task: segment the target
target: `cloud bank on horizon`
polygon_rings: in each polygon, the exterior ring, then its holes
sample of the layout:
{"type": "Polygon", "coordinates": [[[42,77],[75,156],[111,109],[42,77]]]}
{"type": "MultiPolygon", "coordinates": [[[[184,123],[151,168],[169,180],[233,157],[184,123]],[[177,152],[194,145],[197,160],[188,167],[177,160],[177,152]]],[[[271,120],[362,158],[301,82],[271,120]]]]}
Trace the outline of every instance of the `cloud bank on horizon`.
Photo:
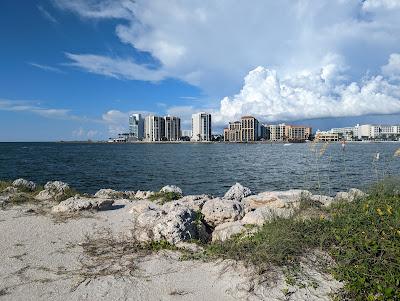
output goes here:
{"type": "MultiPolygon", "coordinates": [[[[323,0],[318,2],[302,0],[236,2],[220,1],[186,1],[100,0],[53,0],[57,7],[74,13],[85,19],[102,20],[113,19],[119,22],[114,31],[120,41],[144,53],[149,53],[155,61],[150,64],[138,64],[131,58],[114,57],[88,53],[65,53],[71,64],[89,72],[111,77],[131,80],[158,81],[169,78],[176,78],[201,88],[210,96],[222,99],[214,108],[201,107],[192,109],[212,109],[219,124],[246,114],[252,114],[268,121],[400,113],[400,44],[400,0],[369,0],[361,1],[323,0]],[[239,93],[232,96],[241,84],[246,73],[243,86],[239,93]]],[[[179,106],[171,110],[179,114],[179,106]]],[[[187,115],[187,105],[183,109],[187,115]]]]}

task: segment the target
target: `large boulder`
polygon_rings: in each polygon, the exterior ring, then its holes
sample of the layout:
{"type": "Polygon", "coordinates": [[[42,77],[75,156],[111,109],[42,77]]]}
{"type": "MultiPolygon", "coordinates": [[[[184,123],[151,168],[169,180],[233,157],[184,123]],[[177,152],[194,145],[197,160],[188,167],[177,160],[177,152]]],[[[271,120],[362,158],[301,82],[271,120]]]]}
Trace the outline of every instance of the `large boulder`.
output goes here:
{"type": "Polygon", "coordinates": [[[157,241],[165,240],[172,244],[175,244],[179,242],[198,238],[197,232],[197,228],[195,222],[196,217],[196,213],[192,210],[188,208],[177,207],[173,210],[168,212],[163,211],[164,213],[161,219],[155,226],[153,230],[154,236],[154,240],[157,241]]]}
{"type": "Polygon", "coordinates": [[[169,185],[162,187],[160,191],[162,193],[166,193],[170,192],[175,193],[182,195],[182,189],[174,185],[169,185]]]}
{"type": "Polygon", "coordinates": [[[334,201],[334,198],[329,196],[323,195],[312,195],[310,199],[312,200],[310,201],[316,202],[316,203],[321,205],[325,207],[329,207],[334,201]]]}
{"type": "Polygon", "coordinates": [[[155,204],[147,201],[137,201],[142,203],[133,205],[130,211],[133,215],[134,226],[132,230],[133,237],[138,240],[144,242],[165,240],[172,244],[192,239],[196,239],[199,237],[198,228],[196,222],[196,212],[189,208],[175,204],[175,206],[170,206],[167,211],[155,204]]]}
{"type": "Polygon", "coordinates": [[[53,213],[67,213],[80,211],[85,210],[102,210],[110,208],[115,201],[111,199],[93,198],[84,198],[77,196],[68,198],[68,199],[53,207],[52,210],[53,213]]]}
{"type": "Polygon", "coordinates": [[[207,224],[213,227],[223,223],[235,221],[241,219],[243,216],[243,208],[241,203],[237,201],[233,200],[228,200],[219,198],[215,198],[207,201],[203,206],[202,211],[201,211],[207,224]]]}
{"type": "Polygon", "coordinates": [[[125,193],[111,189],[101,189],[95,193],[94,197],[99,198],[104,198],[113,199],[124,198],[125,194],[125,193]]]}
{"type": "Polygon", "coordinates": [[[244,198],[252,194],[251,190],[248,188],[243,186],[239,183],[237,183],[234,185],[225,193],[224,198],[224,199],[228,199],[233,200],[240,201],[244,198]]]}
{"type": "Polygon", "coordinates": [[[45,184],[44,189],[45,190],[40,191],[38,195],[34,197],[37,200],[42,200],[40,201],[51,200],[59,201],[61,200],[70,192],[70,188],[68,184],[60,181],[50,181],[45,184]]]}
{"type": "Polygon", "coordinates": [[[249,212],[260,207],[264,207],[264,206],[276,208],[299,208],[301,201],[309,198],[313,195],[309,191],[305,190],[294,190],[280,191],[269,191],[260,193],[256,195],[249,196],[243,199],[242,203],[244,206],[246,212],[249,212]]]}
{"type": "Polygon", "coordinates": [[[289,218],[294,215],[295,210],[292,208],[280,208],[270,207],[264,206],[266,207],[260,207],[256,209],[245,214],[245,215],[242,220],[241,219],[242,224],[256,225],[261,226],[265,223],[271,221],[275,218],[277,217],[282,218],[289,218]]]}
{"type": "Polygon", "coordinates": [[[230,238],[234,235],[239,234],[245,231],[246,231],[246,229],[241,222],[242,221],[235,221],[233,222],[228,222],[218,225],[214,230],[212,234],[212,241],[224,241],[230,238]]]}
{"type": "Polygon", "coordinates": [[[195,211],[200,211],[205,203],[207,201],[211,199],[208,195],[192,195],[190,196],[186,196],[174,201],[168,202],[163,205],[163,209],[166,211],[170,210],[172,206],[173,207],[177,206],[177,205],[191,209],[195,211]]]}
{"type": "Polygon", "coordinates": [[[20,178],[13,181],[12,186],[23,190],[29,191],[33,191],[36,189],[36,185],[34,182],[26,180],[27,179],[20,178]]]}
{"type": "Polygon", "coordinates": [[[348,192],[338,192],[335,197],[334,200],[336,202],[342,201],[346,202],[350,202],[363,198],[367,196],[367,194],[360,190],[355,188],[351,188],[348,192]]]}
{"type": "Polygon", "coordinates": [[[155,193],[151,191],[142,191],[138,190],[135,195],[135,199],[137,199],[142,200],[147,199],[154,195],[155,193]]]}

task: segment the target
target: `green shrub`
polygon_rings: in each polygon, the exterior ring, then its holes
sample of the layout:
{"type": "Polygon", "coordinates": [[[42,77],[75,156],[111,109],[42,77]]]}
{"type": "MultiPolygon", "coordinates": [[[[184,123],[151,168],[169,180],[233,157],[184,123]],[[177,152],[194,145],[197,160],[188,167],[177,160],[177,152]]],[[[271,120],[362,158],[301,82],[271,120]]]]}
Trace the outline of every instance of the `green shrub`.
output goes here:
{"type": "Polygon", "coordinates": [[[168,202],[182,198],[182,196],[180,193],[172,192],[158,192],[148,198],[151,201],[158,201],[156,202],[162,205],[168,202]]]}
{"type": "Polygon", "coordinates": [[[328,252],[337,264],[330,270],[337,279],[345,283],[344,292],[340,299],[361,300],[400,300],[400,196],[397,192],[400,187],[399,183],[392,179],[378,184],[371,188],[369,197],[350,203],[339,203],[327,210],[328,218],[314,218],[310,220],[302,220],[298,218],[284,219],[278,218],[263,225],[258,232],[250,236],[238,235],[227,241],[213,243],[206,247],[205,256],[209,258],[222,258],[239,260],[254,266],[262,273],[274,265],[296,268],[300,258],[313,249],[318,249],[328,252]]]}

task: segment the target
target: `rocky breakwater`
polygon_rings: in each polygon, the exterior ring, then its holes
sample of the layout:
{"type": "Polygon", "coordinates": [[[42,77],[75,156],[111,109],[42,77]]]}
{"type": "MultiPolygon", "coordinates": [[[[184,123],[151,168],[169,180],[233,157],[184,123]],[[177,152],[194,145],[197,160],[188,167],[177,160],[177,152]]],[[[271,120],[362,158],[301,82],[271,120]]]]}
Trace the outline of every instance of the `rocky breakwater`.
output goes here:
{"type": "Polygon", "coordinates": [[[76,213],[82,211],[94,211],[112,209],[115,202],[128,206],[132,224],[129,235],[140,242],[165,241],[177,245],[190,241],[199,240],[203,242],[216,241],[223,241],[237,234],[254,232],[259,227],[275,218],[290,218],[311,204],[315,207],[327,207],[337,202],[351,202],[365,196],[364,192],[353,188],[346,192],[338,192],[336,196],[314,195],[310,192],[305,190],[269,191],[253,194],[250,189],[238,183],[234,185],[221,197],[215,197],[208,195],[192,195],[184,196],[182,190],[178,186],[169,185],[162,188],[159,192],[145,191],[117,191],[110,189],[101,189],[93,195],[79,194],[72,190],[68,184],[58,181],[48,182],[42,188],[30,181],[23,179],[18,179],[0,190],[0,201],[3,206],[15,204],[16,199],[28,200],[32,204],[49,204],[51,214],[76,213]]]}

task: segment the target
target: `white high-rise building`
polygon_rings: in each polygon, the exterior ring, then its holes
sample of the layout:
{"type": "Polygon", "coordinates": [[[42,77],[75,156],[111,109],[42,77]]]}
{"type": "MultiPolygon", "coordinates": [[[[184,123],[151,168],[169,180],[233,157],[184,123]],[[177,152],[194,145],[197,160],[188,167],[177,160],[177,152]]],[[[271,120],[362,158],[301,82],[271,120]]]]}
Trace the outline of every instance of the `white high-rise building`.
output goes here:
{"type": "Polygon", "coordinates": [[[141,115],[142,114],[133,114],[129,116],[129,133],[131,137],[135,140],[142,140],[144,137],[144,120],[141,115]]]}
{"type": "Polygon", "coordinates": [[[152,142],[157,141],[161,141],[165,139],[165,120],[163,117],[153,116],[155,115],[153,115],[146,116],[145,121],[144,131],[145,133],[145,141],[152,142]]]}
{"type": "Polygon", "coordinates": [[[197,113],[192,115],[192,135],[191,140],[194,141],[211,141],[211,133],[212,129],[211,118],[211,114],[203,112],[199,113],[197,113]]]}

